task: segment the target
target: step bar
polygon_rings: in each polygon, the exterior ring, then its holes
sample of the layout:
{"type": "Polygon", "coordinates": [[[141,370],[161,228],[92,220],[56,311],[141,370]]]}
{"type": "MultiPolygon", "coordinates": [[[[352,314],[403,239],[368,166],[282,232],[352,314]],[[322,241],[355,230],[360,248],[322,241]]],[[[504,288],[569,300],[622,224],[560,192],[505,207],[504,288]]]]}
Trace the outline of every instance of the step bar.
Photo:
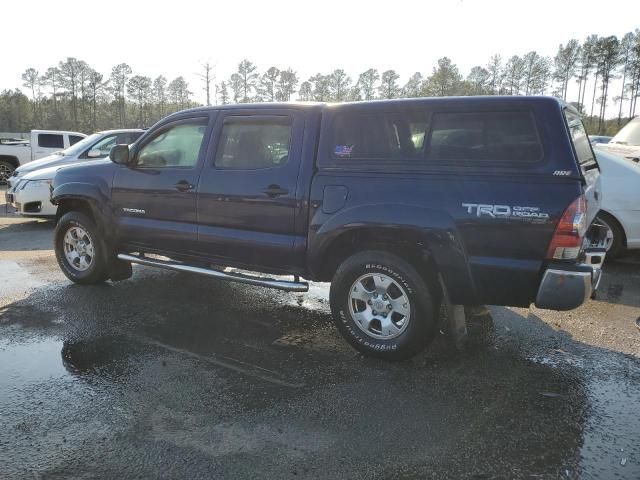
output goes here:
{"type": "Polygon", "coordinates": [[[199,274],[223,280],[287,291],[290,292],[307,292],[309,288],[308,282],[299,282],[296,276],[296,281],[289,281],[266,278],[256,277],[239,273],[224,272],[219,270],[197,267],[171,261],[167,261],[149,258],[143,256],[120,253],[116,256],[121,260],[148,266],[177,271],[199,274]]]}

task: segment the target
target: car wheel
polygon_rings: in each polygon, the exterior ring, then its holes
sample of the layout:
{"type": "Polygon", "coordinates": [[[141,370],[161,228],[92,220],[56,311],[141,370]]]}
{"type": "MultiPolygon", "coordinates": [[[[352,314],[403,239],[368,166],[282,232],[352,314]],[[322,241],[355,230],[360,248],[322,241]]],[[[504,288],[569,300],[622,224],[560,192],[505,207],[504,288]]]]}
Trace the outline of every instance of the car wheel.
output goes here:
{"type": "Polygon", "coordinates": [[[366,251],[354,255],[343,262],[337,270],[331,283],[330,300],[333,317],[339,331],[350,344],[365,355],[390,360],[400,360],[410,358],[425,348],[433,339],[437,331],[438,316],[433,294],[423,279],[410,264],[398,256],[382,251],[366,251]]]}
{"type": "Polygon", "coordinates": [[[598,216],[598,221],[606,227],[608,228],[605,247],[607,251],[607,258],[614,259],[620,256],[624,249],[624,233],[618,221],[611,215],[604,213],[600,213],[598,216]]]}
{"type": "Polygon", "coordinates": [[[0,185],[6,185],[9,179],[15,170],[14,165],[4,160],[0,160],[0,185]]]}
{"type": "Polygon", "coordinates": [[[55,254],[59,265],[63,272],[71,281],[81,284],[94,284],[104,282],[108,277],[103,246],[97,227],[89,217],[79,212],[69,212],[62,216],[56,226],[54,237],[55,254]]]}

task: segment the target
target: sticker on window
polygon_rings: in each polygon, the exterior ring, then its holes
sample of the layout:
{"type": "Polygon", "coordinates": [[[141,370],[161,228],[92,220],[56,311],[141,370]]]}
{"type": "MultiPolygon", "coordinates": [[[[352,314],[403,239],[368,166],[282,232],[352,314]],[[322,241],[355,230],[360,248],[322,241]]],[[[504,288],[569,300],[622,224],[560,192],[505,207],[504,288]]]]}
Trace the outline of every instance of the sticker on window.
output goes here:
{"type": "Polygon", "coordinates": [[[334,155],[340,157],[347,157],[351,155],[354,147],[353,145],[336,145],[334,151],[334,155]]]}

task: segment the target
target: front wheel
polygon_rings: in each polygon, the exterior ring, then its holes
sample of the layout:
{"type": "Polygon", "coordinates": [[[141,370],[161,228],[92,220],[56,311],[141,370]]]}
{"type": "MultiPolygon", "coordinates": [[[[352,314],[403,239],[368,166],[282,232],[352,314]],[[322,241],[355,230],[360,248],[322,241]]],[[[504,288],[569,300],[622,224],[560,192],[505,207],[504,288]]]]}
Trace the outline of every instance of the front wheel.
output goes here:
{"type": "Polygon", "coordinates": [[[92,220],[84,214],[79,212],[69,212],[62,216],[57,223],[54,236],[55,252],[58,263],[62,271],[71,281],[81,284],[94,284],[104,282],[108,277],[103,246],[96,226],[92,220]]]}
{"type": "Polygon", "coordinates": [[[337,270],[331,283],[330,296],[331,310],[338,329],[348,342],[363,354],[388,360],[400,360],[412,357],[426,347],[434,337],[437,331],[437,311],[433,295],[425,282],[415,269],[402,258],[384,251],[366,251],[354,255],[343,262],[337,270]]]}

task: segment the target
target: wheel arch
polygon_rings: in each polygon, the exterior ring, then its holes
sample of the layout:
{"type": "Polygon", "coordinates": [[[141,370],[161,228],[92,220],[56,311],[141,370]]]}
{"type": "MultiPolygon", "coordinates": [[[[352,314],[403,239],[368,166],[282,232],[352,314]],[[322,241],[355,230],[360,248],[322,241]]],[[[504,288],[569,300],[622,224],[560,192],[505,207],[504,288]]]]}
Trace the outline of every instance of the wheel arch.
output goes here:
{"type": "Polygon", "coordinates": [[[597,214],[605,216],[605,220],[611,221],[615,222],[615,223],[622,233],[622,244],[624,248],[627,248],[627,235],[624,227],[615,215],[608,211],[603,209],[597,214]]]}
{"type": "Polygon", "coordinates": [[[20,165],[19,159],[17,157],[9,155],[0,155],[0,161],[5,161],[12,164],[14,168],[18,168],[20,165]]]}
{"type": "Polygon", "coordinates": [[[342,261],[360,251],[374,249],[389,251],[414,264],[426,280],[437,281],[439,274],[453,303],[466,304],[477,304],[474,284],[464,246],[452,218],[444,212],[418,207],[391,205],[366,205],[341,212],[330,218],[320,226],[310,239],[308,253],[308,264],[314,279],[329,281],[342,261]]]}

